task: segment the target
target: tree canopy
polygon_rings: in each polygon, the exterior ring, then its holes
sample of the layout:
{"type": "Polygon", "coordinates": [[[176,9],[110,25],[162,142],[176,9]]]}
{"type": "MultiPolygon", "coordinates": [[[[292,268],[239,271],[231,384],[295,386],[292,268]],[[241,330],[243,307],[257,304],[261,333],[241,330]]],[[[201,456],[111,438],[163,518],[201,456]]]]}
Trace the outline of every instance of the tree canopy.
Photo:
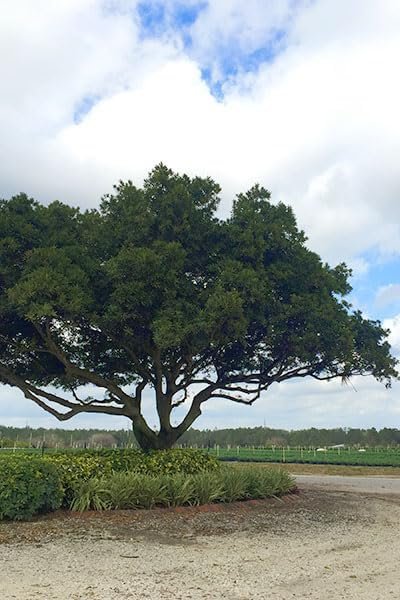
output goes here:
{"type": "Polygon", "coordinates": [[[306,376],[324,380],[370,374],[387,385],[398,373],[381,323],[365,319],[359,311],[353,311],[345,298],[350,290],[348,269],[343,263],[332,268],[307,248],[305,234],[298,229],[291,207],[271,201],[269,191],[257,185],[235,198],[229,219],[217,218],[220,187],[210,179],[177,174],[160,164],[149,175],[141,189],[130,181],[118,183],[113,193],[104,197],[98,210],[81,211],[57,201],[45,206],[22,194],[0,202],[0,382],[21,388],[26,397],[62,421],[82,412],[129,416],[139,444],[144,448],[171,447],[201,413],[203,402],[215,398],[228,398],[234,402],[252,404],[271,384],[306,376]],[[144,389],[151,388],[159,418],[159,428],[155,432],[143,418],[142,401],[144,389]],[[178,425],[171,424],[173,411],[182,404],[188,410],[178,425]],[[86,385],[99,391],[94,397],[83,394],[86,385]]]}

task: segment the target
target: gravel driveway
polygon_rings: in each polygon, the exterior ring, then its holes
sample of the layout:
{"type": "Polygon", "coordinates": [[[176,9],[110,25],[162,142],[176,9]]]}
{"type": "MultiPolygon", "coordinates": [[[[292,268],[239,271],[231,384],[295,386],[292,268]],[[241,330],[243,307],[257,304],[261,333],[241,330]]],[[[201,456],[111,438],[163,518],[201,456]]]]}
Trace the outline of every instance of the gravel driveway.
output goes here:
{"type": "Polygon", "coordinates": [[[397,600],[400,595],[400,535],[400,496],[387,489],[386,484],[374,478],[375,494],[363,491],[370,483],[341,480],[298,477],[301,493],[276,500],[241,503],[228,506],[147,511],[118,511],[100,514],[93,513],[75,514],[60,512],[31,523],[0,523],[0,597],[5,599],[104,600],[130,599],[179,600],[269,600],[309,599],[314,600],[397,600]],[[357,492],[341,491],[355,486],[360,485],[357,492]]]}
{"type": "Polygon", "coordinates": [[[400,477],[381,477],[377,476],[363,477],[354,476],[350,477],[333,475],[296,475],[296,481],[299,487],[337,491],[354,492],[364,494],[377,494],[381,495],[390,494],[395,494],[400,496],[400,477]]]}

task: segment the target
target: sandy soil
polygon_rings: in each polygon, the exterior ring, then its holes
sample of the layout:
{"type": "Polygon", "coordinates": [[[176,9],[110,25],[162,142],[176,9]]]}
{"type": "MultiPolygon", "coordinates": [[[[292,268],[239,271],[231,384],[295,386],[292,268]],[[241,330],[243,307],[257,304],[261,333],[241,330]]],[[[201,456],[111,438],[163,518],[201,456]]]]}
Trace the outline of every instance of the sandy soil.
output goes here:
{"type": "Polygon", "coordinates": [[[400,500],[400,477],[394,477],[371,476],[367,477],[353,476],[352,477],[336,475],[295,475],[298,487],[327,490],[355,492],[363,494],[398,495],[400,500]]]}
{"type": "Polygon", "coordinates": [[[106,600],[125,599],[201,600],[206,599],[256,600],[260,599],[387,600],[400,598],[400,496],[396,494],[375,494],[325,490],[302,483],[302,493],[280,500],[239,503],[229,506],[148,511],[74,514],[61,512],[30,523],[0,523],[0,597],[6,599],[106,600]]]}

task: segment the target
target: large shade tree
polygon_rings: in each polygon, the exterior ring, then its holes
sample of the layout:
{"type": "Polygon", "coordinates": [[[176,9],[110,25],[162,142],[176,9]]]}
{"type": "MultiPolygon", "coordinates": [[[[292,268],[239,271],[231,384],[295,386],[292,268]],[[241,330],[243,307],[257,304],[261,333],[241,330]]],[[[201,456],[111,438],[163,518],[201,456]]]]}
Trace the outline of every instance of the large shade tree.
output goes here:
{"type": "Polygon", "coordinates": [[[258,185],[235,198],[230,218],[221,221],[216,215],[220,187],[209,178],[181,176],[160,165],[152,171],[141,189],[129,182],[121,182],[102,200],[99,210],[82,211],[56,201],[45,207],[22,194],[0,202],[0,382],[19,388],[25,396],[61,421],[83,412],[125,416],[131,419],[137,440],[142,448],[167,448],[174,444],[201,413],[203,404],[210,399],[225,399],[250,405],[273,384],[296,378],[311,377],[318,380],[347,379],[354,375],[371,375],[387,384],[398,374],[381,323],[365,319],[343,299],[349,291],[349,271],[344,264],[331,268],[306,246],[306,236],[298,229],[291,207],[272,203],[268,191],[258,185]],[[143,417],[142,404],[145,388],[152,391],[160,425],[155,432],[143,417]],[[186,408],[181,421],[175,425],[174,412],[177,407],[186,408]],[[85,394],[85,386],[99,393],[85,394]]]}

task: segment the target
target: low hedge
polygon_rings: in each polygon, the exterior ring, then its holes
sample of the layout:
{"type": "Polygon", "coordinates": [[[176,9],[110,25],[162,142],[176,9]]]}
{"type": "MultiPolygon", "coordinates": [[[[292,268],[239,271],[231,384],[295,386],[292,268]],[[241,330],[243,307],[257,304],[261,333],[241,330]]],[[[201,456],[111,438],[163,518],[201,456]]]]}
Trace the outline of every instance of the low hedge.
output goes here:
{"type": "Polygon", "coordinates": [[[10,456],[0,461],[0,519],[21,520],[28,519],[36,514],[48,512],[59,508],[62,503],[64,492],[59,473],[56,467],[47,461],[34,457],[10,456]]]}
{"type": "Polygon", "coordinates": [[[69,506],[74,494],[76,487],[94,477],[110,475],[114,472],[120,472],[127,471],[139,474],[154,475],[169,475],[179,474],[189,475],[201,472],[219,471],[220,465],[217,459],[201,451],[189,449],[175,449],[145,453],[135,449],[106,449],[98,451],[88,450],[48,454],[43,459],[56,466],[59,472],[64,490],[64,506],[69,506]]]}
{"type": "Polygon", "coordinates": [[[152,475],[129,472],[114,473],[109,476],[96,477],[82,483],[75,491],[71,506],[72,510],[82,511],[91,510],[129,509],[193,505],[199,505],[220,502],[229,502],[280,496],[295,489],[295,481],[286,470],[260,468],[240,469],[229,467],[211,473],[206,471],[191,475],[174,474],[164,475],[152,475]]]}
{"type": "Polygon", "coordinates": [[[188,449],[174,449],[162,451],[155,451],[147,454],[135,449],[106,449],[97,451],[91,450],[46,453],[41,459],[29,454],[0,456],[0,518],[20,519],[29,518],[35,514],[57,508],[61,505],[69,507],[77,489],[84,483],[95,477],[106,477],[118,472],[128,472],[146,475],[191,475],[197,473],[219,471],[220,465],[216,458],[199,451],[188,449]],[[38,483],[41,478],[41,473],[49,473],[49,501],[41,504],[38,483]],[[52,489],[57,490],[53,495],[52,489]],[[11,507],[14,502],[15,510],[11,507]]]}
{"type": "Polygon", "coordinates": [[[214,502],[226,502],[282,495],[294,488],[294,480],[286,471],[279,469],[221,467],[214,458],[192,450],[171,450],[145,455],[137,451],[56,453],[40,458],[29,455],[0,457],[0,519],[28,519],[37,514],[55,510],[63,504],[76,510],[130,508],[150,508],[157,506],[199,505],[214,502]]]}

